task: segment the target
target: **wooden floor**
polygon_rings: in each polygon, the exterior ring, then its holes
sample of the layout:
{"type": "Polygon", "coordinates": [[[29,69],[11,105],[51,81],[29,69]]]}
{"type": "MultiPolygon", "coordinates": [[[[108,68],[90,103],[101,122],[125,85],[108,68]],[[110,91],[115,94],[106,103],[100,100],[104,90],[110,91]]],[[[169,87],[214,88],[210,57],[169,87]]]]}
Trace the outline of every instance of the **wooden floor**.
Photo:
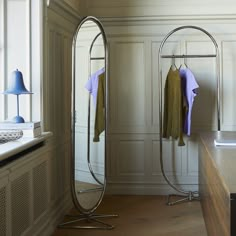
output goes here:
{"type": "Polygon", "coordinates": [[[116,218],[104,219],[106,223],[112,224],[116,227],[111,230],[66,229],[57,229],[52,236],[74,236],[78,235],[89,236],[131,236],[129,235],[138,236],[207,236],[204,222],[201,210],[200,203],[197,201],[184,203],[172,206],[165,205],[166,197],[162,196],[128,196],[124,195],[120,196],[113,196],[105,196],[96,213],[117,214],[120,216],[116,218]]]}

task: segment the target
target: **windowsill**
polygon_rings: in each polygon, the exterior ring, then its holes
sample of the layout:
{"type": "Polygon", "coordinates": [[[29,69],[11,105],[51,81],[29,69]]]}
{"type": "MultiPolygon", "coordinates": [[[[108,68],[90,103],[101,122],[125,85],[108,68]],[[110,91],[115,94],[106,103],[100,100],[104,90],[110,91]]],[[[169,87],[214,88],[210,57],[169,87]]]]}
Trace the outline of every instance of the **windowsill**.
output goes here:
{"type": "Polygon", "coordinates": [[[7,159],[7,158],[25,150],[48,139],[51,135],[52,137],[52,132],[43,132],[41,136],[34,138],[20,138],[19,140],[8,142],[4,144],[0,144],[0,161],[7,159]]]}

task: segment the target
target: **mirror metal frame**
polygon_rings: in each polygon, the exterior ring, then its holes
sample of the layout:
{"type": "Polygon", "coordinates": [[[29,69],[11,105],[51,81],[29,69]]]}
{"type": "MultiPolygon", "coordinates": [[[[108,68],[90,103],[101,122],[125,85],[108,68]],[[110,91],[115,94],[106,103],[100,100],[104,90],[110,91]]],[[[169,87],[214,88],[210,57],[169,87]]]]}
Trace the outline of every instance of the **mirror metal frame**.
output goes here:
{"type": "MultiPolygon", "coordinates": [[[[97,208],[100,204],[103,198],[106,186],[106,164],[107,150],[106,146],[107,126],[107,114],[108,98],[107,94],[108,88],[108,47],[105,32],[101,23],[98,19],[92,16],[88,16],[83,18],[76,29],[73,39],[72,50],[72,69],[73,67],[72,74],[72,111],[71,118],[72,116],[71,125],[71,133],[72,137],[71,144],[72,142],[71,149],[71,191],[72,199],[75,207],[84,215],[91,215],[97,208]],[[82,26],[86,21],[91,21],[95,23],[100,29],[103,40],[105,53],[104,52],[105,80],[106,87],[105,102],[106,106],[105,107],[105,125],[104,148],[105,148],[104,155],[104,180],[102,192],[97,202],[94,206],[89,209],[84,209],[78,201],[75,190],[75,186],[74,182],[75,176],[75,122],[76,118],[75,109],[75,71],[76,57],[76,42],[78,33],[82,26]]],[[[87,159],[89,162],[89,151],[90,153],[89,146],[90,146],[88,143],[88,148],[87,159]]],[[[90,172],[92,170],[89,168],[90,172]]],[[[88,141],[89,143],[89,136],[88,141]]]]}

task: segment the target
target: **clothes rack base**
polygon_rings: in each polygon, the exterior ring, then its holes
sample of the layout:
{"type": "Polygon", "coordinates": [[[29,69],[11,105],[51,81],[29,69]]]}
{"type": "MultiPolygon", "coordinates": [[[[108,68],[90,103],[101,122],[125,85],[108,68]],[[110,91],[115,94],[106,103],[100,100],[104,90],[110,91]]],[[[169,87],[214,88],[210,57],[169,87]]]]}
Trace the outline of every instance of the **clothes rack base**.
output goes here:
{"type": "Polygon", "coordinates": [[[200,200],[199,193],[196,191],[189,191],[188,195],[171,194],[169,194],[167,198],[167,203],[165,203],[169,206],[174,205],[180,203],[186,202],[193,201],[197,200],[198,201],[200,200]],[[174,201],[171,201],[172,196],[173,197],[177,197],[181,199],[179,199],[174,201]]]}

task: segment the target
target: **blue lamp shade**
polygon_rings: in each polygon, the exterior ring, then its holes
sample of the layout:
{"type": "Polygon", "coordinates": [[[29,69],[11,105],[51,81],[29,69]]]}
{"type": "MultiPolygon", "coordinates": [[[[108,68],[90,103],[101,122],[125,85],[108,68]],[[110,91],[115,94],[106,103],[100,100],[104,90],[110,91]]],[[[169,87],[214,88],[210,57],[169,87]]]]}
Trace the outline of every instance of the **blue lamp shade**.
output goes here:
{"type": "Polygon", "coordinates": [[[24,84],[23,77],[22,73],[17,69],[18,70],[13,71],[11,75],[11,79],[9,88],[2,93],[5,94],[13,94],[17,95],[24,94],[32,94],[32,92],[30,92],[26,89],[24,84]]]}
{"type": "Polygon", "coordinates": [[[24,94],[32,94],[32,92],[28,91],[25,87],[23,79],[23,76],[21,72],[17,69],[18,70],[13,71],[11,75],[10,85],[8,89],[3,92],[3,94],[8,95],[8,94],[12,94],[17,95],[17,117],[16,115],[13,119],[13,122],[18,123],[23,123],[25,122],[23,118],[24,117],[19,116],[19,95],[24,94]]]}

